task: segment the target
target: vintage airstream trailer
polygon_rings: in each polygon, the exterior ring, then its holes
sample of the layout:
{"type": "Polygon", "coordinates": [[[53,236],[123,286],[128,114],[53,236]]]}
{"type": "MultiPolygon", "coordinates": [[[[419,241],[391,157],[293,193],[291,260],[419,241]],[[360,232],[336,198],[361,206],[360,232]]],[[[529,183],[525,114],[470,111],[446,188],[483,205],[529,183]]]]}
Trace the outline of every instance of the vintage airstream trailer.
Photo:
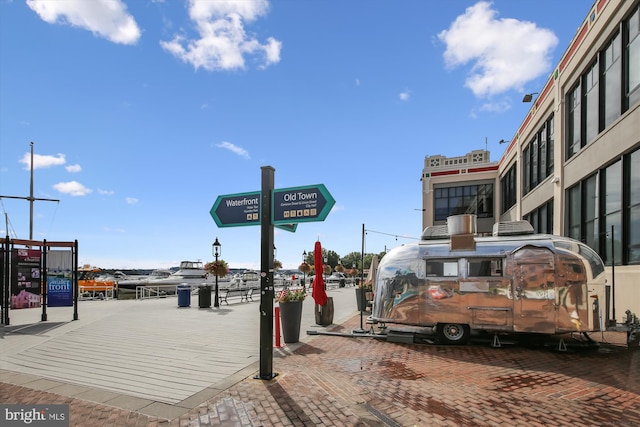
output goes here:
{"type": "Polygon", "coordinates": [[[607,317],[605,269],[601,258],[587,245],[566,237],[536,234],[530,224],[525,221],[495,223],[492,236],[480,237],[475,234],[476,218],[472,215],[460,215],[449,218],[446,226],[427,227],[419,242],[406,244],[389,251],[381,260],[377,271],[371,320],[375,323],[402,325],[414,327],[434,327],[440,341],[451,344],[462,344],[469,339],[471,330],[495,332],[519,332],[549,334],[598,331],[605,327],[607,317]]]}

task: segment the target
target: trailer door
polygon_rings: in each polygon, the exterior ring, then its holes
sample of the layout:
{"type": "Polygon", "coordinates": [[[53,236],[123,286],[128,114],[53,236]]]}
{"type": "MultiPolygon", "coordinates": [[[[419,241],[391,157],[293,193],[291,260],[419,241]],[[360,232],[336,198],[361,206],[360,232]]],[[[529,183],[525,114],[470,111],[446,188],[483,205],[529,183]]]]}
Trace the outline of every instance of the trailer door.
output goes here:
{"type": "Polygon", "coordinates": [[[513,295],[514,311],[514,331],[536,333],[555,333],[556,325],[555,288],[555,271],[554,254],[550,249],[543,247],[526,246],[517,250],[512,254],[514,263],[513,295]]]}

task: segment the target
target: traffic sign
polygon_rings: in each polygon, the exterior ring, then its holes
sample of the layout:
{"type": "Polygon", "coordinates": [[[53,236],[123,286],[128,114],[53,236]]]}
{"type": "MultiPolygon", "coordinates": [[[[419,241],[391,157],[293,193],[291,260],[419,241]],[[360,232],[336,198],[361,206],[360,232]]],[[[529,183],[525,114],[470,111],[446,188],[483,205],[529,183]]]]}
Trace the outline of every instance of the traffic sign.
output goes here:
{"type": "Polygon", "coordinates": [[[261,191],[257,192],[252,192],[218,196],[213,206],[210,211],[211,216],[219,227],[228,227],[239,226],[260,225],[260,199],[261,191]]]}
{"type": "Polygon", "coordinates": [[[272,195],[272,222],[274,225],[283,224],[290,224],[303,222],[324,221],[330,211],[336,202],[323,184],[309,186],[297,187],[282,189],[274,189],[272,195]]]}

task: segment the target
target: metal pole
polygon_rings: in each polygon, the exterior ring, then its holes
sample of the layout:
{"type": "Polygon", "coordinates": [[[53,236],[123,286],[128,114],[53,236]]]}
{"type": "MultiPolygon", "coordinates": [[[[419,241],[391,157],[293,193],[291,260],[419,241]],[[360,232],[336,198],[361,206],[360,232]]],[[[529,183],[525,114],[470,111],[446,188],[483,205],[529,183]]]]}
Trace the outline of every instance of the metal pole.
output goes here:
{"type": "Polygon", "coordinates": [[[363,325],[363,312],[365,308],[366,304],[364,282],[364,253],[365,249],[364,245],[365,237],[365,226],[363,223],[362,228],[362,246],[361,259],[362,263],[361,268],[360,294],[360,328],[352,331],[354,333],[365,333],[363,325]]]}
{"type": "Polygon", "coordinates": [[[274,245],[274,227],[272,221],[272,195],[274,188],[274,179],[275,169],[270,166],[263,166],[261,180],[261,265],[260,269],[261,283],[260,318],[260,373],[255,379],[270,380],[279,374],[272,372],[273,362],[273,343],[274,303],[273,268],[274,255],[273,251],[274,245]]]}
{"type": "Polygon", "coordinates": [[[34,186],[34,165],[33,167],[34,150],[33,148],[34,144],[32,141],[30,144],[31,149],[30,152],[31,156],[30,165],[30,194],[29,198],[30,204],[30,214],[29,235],[29,239],[33,241],[33,212],[34,196],[33,192],[34,186]]]}
{"type": "Polygon", "coordinates": [[[614,324],[617,320],[615,310],[615,264],[614,241],[614,227],[612,224],[611,229],[611,263],[612,285],[612,313],[614,324]]]}
{"type": "MultiPolygon", "coordinates": [[[[219,291],[218,278],[218,274],[216,271],[215,278],[215,289],[214,296],[215,300],[214,303],[214,307],[219,307],[219,291]]],[[[215,261],[217,267],[218,259],[218,251],[216,251],[214,255],[215,255],[215,261]]]]}

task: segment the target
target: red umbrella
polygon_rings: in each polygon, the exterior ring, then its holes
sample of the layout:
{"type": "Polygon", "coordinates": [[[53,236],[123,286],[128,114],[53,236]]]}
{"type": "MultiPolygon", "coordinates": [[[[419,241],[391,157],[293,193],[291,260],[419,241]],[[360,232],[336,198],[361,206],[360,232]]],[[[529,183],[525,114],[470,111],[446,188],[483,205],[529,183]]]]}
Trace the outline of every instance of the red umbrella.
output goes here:
{"type": "Polygon", "coordinates": [[[323,264],[322,249],[321,244],[318,240],[315,244],[314,253],[314,260],[315,274],[312,292],[312,296],[315,301],[317,305],[324,306],[327,302],[327,296],[323,276],[323,264]]]}

